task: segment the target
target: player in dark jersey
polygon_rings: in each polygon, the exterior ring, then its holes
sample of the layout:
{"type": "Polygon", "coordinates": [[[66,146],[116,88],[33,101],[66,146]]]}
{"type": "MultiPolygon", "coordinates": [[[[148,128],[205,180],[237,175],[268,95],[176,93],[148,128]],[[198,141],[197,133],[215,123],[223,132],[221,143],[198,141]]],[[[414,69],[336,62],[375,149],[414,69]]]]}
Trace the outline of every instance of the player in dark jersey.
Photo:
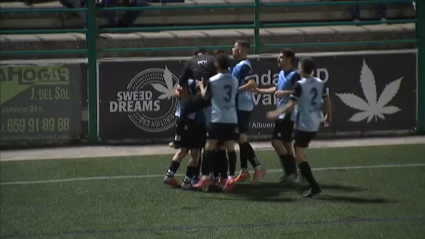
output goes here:
{"type": "MultiPolygon", "coordinates": [[[[196,49],[192,58],[185,63],[183,70],[179,78],[179,84],[182,88],[182,90],[188,90],[188,80],[193,79],[196,81],[202,81],[203,79],[207,80],[211,77],[217,74],[217,70],[214,65],[214,58],[212,55],[208,55],[205,50],[201,49],[196,49]]],[[[200,94],[198,94],[189,101],[184,109],[180,118],[182,120],[186,120],[188,115],[208,106],[210,106],[211,103],[209,99],[206,100],[202,98],[200,94]]]]}
{"type": "MultiPolygon", "coordinates": [[[[176,129],[174,144],[178,150],[172,159],[172,161],[164,179],[164,183],[178,188],[179,184],[174,176],[179,167],[181,162],[190,150],[191,158],[188,163],[186,175],[181,186],[182,189],[191,189],[191,182],[197,171],[197,166],[200,155],[200,150],[203,145],[199,135],[199,130],[198,113],[196,112],[189,115],[182,130],[176,129]]],[[[180,94],[176,89],[174,96],[180,100],[176,110],[176,117],[179,118],[184,108],[186,103],[196,92],[196,84],[194,80],[189,80],[188,88],[191,95],[180,94]]]]}
{"type": "MultiPolygon", "coordinates": [[[[292,136],[294,125],[294,114],[290,112],[281,114],[275,122],[275,127],[272,136],[272,144],[281,161],[285,174],[282,181],[286,183],[293,183],[297,175],[296,172],[296,165],[293,154],[292,136]]],[[[275,94],[277,99],[276,104],[277,109],[282,108],[289,102],[290,94],[293,92],[294,84],[300,80],[300,75],[293,66],[295,59],[295,52],[289,49],[285,49],[280,52],[278,59],[278,64],[281,69],[276,86],[264,89],[256,88],[255,92],[262,94],[275,94]]]]}

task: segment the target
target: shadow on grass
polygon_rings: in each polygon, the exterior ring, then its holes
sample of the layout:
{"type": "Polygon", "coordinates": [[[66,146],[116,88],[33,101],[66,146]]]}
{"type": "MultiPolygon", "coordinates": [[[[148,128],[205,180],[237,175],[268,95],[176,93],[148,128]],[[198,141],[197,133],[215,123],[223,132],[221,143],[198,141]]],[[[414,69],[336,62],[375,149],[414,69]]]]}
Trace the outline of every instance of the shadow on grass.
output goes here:
{"type": "MultiPolygon", "coordinates": [[[[222,198],[214,198],[214,200],[228,200],[235,201],[233,200],[251,201],[274,202],[292,202],[297,201],[299,196],[304,192],[309,189],[309,186],[294,186],[290,187],[277,183],[260,182],[256,185],[244,184],[237,184],[234,190],[228,193],[226,193],[232,197],[222,198]]],[[[345,193],[350,193],[364,191],[365,189],[357,187],[334,184],[320,184],[324,192],[313,199],[329,201],[352,203],[393,203],[397,202],[381,198],[366,198],[338,195],[328,195],[334,193],[338,194],[345,193]]]]}
{"type": "Polygon", "coordinates": [[[317,197],[313,199],[325,201],[330,201],[341,202],[350,203],[369,204],[380,204],[397,203],[397,201],[395,200],[390,200],[382,198],[365,198],[346,196],[326,195],[320,195],[317,197]]]}

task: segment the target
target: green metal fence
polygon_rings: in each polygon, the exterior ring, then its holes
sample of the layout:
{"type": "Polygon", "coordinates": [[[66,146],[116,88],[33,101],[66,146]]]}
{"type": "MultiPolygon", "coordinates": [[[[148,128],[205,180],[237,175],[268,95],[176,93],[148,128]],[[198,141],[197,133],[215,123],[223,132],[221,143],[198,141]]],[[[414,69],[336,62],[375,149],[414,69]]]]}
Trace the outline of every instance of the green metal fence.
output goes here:
{"type": "MultiPolygon", "coordinates": [[[[171,10],[200,9],[221,9],[228,8],[230,5],[193,5],[189,6],[179,5],[172,6],[128,7],[102,8],[97,7],[94,1],[87,1],[87,8],[81,9],[20,9],[0,10],[0,14],[9,13],[50,12],[72,12],[85,11],[87,14],[87,29],[82,29],[66,30],[62,29],[46,30],[0,30],[0,34],[46,34],[69,33],[86,33],[86,49],[72,50],[48,50],[26,51],[16,51],[0,52],[1,55],[25,54],[53,54],[82,53],[87,54],[88,66],[89,120],[89,140],[97,143],[97,57],[98,52],[119,52],[174,51],[181,51],[190,50],[198,46],[172,47],[139,48],[97,49],[97,37],[99,33],[107,32],[111,33],[177,30],[248,29],[254,29],[254,49],[255,54],[260,54],[262,49],[266,48],[301,47],[305,47],[312,46],[317,47],[341,45],[356,45],[416,43],[418,50],[418,86],[417,90],[418,96],[418,121],[417,130],[421,133],[425,133],[425,1],[416,1],[416,19],[402,20],[388,20],[387,24],[416,23],[416,39],[369,41],[325,43],[279,44],[261,44],[259,30],[262,28],[273,28],[315,26],[353,25],[353,22],[325,22],[303,23],[277,23],[269,24],[260,22],[260,10],[264,7],[291,7],[308,6],[370,4],[374,4],[381,3],[385,4],[400,3],[412,3],[412,1],[406,0],[349,1],[331,2],[309,2],[287,3],[263,3],[259,0],[253,0],[252,4],[232,4],[231,8],[247,8],[254,9],[254,24],[226,25],[192,26],[170,27],[142,27],[120,28],[108,28],[100,30],[97,28],[96,19],[98,11],[138,11],[142,10],[147,11],[173,9],[171,10]]],[[[233,46],[202,46],[206,49],[228,49],[233,46]]],[[[363,21],[355,24],[366,25],[381,24],[381,21],[363,21]]]]}

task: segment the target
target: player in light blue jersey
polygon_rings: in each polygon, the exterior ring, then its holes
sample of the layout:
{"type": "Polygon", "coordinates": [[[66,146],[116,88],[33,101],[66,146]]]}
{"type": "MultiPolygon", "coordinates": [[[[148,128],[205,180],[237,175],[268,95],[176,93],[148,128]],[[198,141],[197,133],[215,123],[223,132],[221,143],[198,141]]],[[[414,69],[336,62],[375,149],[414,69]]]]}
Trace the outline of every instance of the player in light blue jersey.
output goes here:
{"type": "Polygon", "coordinates": [[[249,129],[250,116],[254,106],[252,91],[256,87],[256,83],[252,71],[251,65],[248,59],[247,59],[250,46],[249,42],[242,40],[236,41],[232,50],[233,57],[238,61],[232,70],[232,75],[238,79],[239,86],[236,101],[238,120],[238,125],[240,133],[239,135],[238,142],[240,149],[241,171],[235,180],[241,182],[250,179],[247,163],[249,161],[255,170],[254,179],[250,182],[254,184],[260,180],[266,173],[259,162],[251,145],[247,140],[246,135],[249,129]]]}
{"type": "Polygon", "coordinates": [[[326,90],[325,83],[321,79],[313,77],[312,75],[315,69],[315,63],[313,59],[309,58],[303,58],[299,64],[299,72],[303,78],[295,84],[294,91],[290,97],[291,100],[282,108],[267,113],[267,119],[274,119],[278,118],[280,114],[290,112],[297,104],[297,113],[295,125],[295,146],[295,158],[303,176],[309,184],[311,188],[303,197],[312,197],[322,191],[319,185],[316,181],[313,175],[310,167],[304,156],[304,150],[308,147],[310,142],[315,136],[320,127],[321,119],[321,100],[323,97],[325,104],[327,113],[326,117],[325,128],[331,124],[332,116],[331,102],[326,90]]]}
{"type": "MultiPolygon", "coordinates": [[[[183,182],[181,186],[184,189],[189,189],[191,186],[191,180],[196,175],[198,160],[200,156],[200,152],[202,147],[202,143],[199,132],[198,113],[194,112],[187,116],[187,119],[181,127],[176,127],[176,132],[174,141],[174,145],[178,150],[173,157],[169,168],[164,179],[164,183],[176,187],[180,186],[180,185],[174,177],[174,175],[180,166],[181,162],[190,150],[191,157],[188,164],[186,174],[183,182]]],[[[180,100],[175,112],[176,117],[180,117],[187,103],[196,93],[196,84],[194,80],[188,80],[188,88],[189,94],[185,94],[181,89],[177,89],[174,96],[180,100]]]]}
{"type": "MultiPolygon", "coordinates": [[[[216,161],[215,163],[217,163],[214,167],[214,177],[218,177],[219,174],[225,174],[222,172],[227,172],[228,169],[229,174],[228,174],[230,178],[234,178],[236,170],[236,166],[237,156],[235,150],[234,144],[229,144],[227,148],[227,152],[228,160],[225,161],[229,163],[226,165],[224,161],[220,162],[216,161]]],[[[213,51],[213,55],[215,56],[219,54],[228,54],[223,50],[221,50],[217,49],[213,51]]],[[[229,72],[231,72],[231,68],[229,66],[229,72]]]]}
{"type": "MultiPolygon", "coordinates": [[[[272,145],[280,158],[283,169],[284,169],[285,175],[282,180],[285,183],[293,183],[297,176],[296,163],[294,159],[293,152],[292,137],[294,125],[292,113],[288,112],[279,115],[277,120],[275,121],[275,125],[272,136],[272,145]]],[[[279,67],[282,69],[279,74],[277,85],[269,88],[263,89],[256,88],[255,92],[262,94],[272,94],[274,93],[277,99],[276,106],[277,109],[283,108],[290,100],[290,94],[292,94],[295,83],[299,81],[301,77],[300,75],[294,67],[295,55],[294,51],[287,49],[281,51],[277,60],[279,67]]]]}
{"type": "MultiPolygon", "coordinates": [[[[230,58],[225,54],[218,54],[216,57],[216,66],[219,73],[209,79],[208,84],[205,88],[201,81],[198,86],[204,99],[211,98],[211,120],[208,128],[207,139],[205,147],[205,157],[202,164],[202,176],[198,183],[193,186],[201,189],[207,187],[213,183],[213,179],[210,174],[212,170],[213,160],[217,160],[226,158],[226,146],[234,143],[238,133],[236,105],[236,97],[238,86],[237,79],[230,74],[228,70],[230,58]],[[217,151],[215,155],[213,151],[217,151]]],[[[222,190],[227,191],[233,187],[235,182],[231,179],[227,179],[222,190]]]]}

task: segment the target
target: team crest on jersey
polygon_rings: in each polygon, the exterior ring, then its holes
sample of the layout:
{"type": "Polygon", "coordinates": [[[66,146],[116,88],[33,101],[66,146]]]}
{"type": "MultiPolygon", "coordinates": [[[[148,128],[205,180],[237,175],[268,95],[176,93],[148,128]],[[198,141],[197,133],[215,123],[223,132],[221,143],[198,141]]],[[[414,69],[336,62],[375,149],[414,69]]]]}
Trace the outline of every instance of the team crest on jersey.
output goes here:
{"type": "Polygon", "coordinates": [[[155,68],[147,69],[137,74],[129,83],[126,90],[117,93],[117,98],[115,109],[119,112],[126,112],[129,118],[133,124],[144,131],[153,132],[159,132],[164,131],[174,126],[176,121],[175,112],[177,100],[173,95],[178,85],[178,78],[170,72],[166,65],[165,68],[155,68]]]}

